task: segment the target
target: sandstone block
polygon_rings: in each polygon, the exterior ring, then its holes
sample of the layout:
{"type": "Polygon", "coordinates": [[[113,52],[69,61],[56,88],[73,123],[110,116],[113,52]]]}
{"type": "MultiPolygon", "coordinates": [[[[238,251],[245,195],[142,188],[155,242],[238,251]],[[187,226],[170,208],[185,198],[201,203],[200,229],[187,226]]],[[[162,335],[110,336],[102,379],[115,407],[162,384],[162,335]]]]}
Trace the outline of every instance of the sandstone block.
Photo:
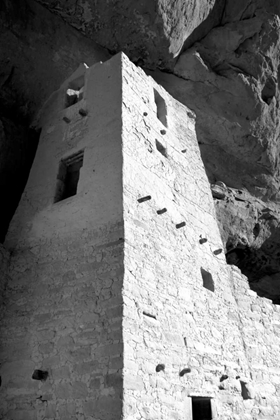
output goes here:
{"type": "Polygon", "coordinates": [[[68,382],[60,382],[60,383],[55,385],[55,393],[58,399],[68,399],[72,397],[72,387],[70,383],[68,382]]]}
{"type": "Polygon", "coordinates": [[[88,393],[88,391],[86,383],[79,381],[77,381],[73,383],[72,388],[72,397],[75,399],[84,399],[87,397],[88,393]]]}
{"type": "Polygon", "coordinates": [[[101,357],[116,356],[122,354],[123,350],[123,345],[121,344],[114,344],[110,345],[106,345],[98,348],[95,352],[95,357],[97,358],[101,357]]]}
{"type": "Polygon", "coordinates": [[[91,361],[87,362],[84,362],[79,364],[75,364],[74,367],[74,372],[79,375],[86,375],[86,374],[90,375],[96,372],[98,372],[102,369],[98,361],[91,361]]]}
{"type": "Polygon", "coordinates": [[[92,400],[87,400],[87,401],[83,403],[83,412],[85,416],[91,416],[93,417],[95,415],[97,402],[95,399],[90,399],[92,400]]]}
{"type": "Polygon", "coordinates": [[[52,375],[54,380],[68,379],[70,377],[70,373],[69,368],[68,366],[63,366],[59,368],[57,368],[52,370],[52,375]]]}
{"type": "Polygon", "coordinates": [[[119,413],[122,406],[122,402],[121,399],[112,397],[113,396],[103,396],[97,400],[97,409],[102,412],[115,413],[116,417],[118,414],[116,413],[119,413]]]}

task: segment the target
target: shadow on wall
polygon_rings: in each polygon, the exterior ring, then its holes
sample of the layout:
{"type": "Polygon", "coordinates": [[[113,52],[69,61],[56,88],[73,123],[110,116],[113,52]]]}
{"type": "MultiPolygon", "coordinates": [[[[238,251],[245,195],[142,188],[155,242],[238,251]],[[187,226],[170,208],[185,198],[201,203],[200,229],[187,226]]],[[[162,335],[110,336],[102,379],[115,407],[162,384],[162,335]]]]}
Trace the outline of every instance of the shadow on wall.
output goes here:
{"type": "Polygon", "coordinates": [[[40,132],[14,122],[6,117],[0,117],[0,179],[1,201],[3,204],[1,209],[0,242],[3,242],[10,222],[16,209],[26,184],[30,170],[37,148],[40,132]]]}

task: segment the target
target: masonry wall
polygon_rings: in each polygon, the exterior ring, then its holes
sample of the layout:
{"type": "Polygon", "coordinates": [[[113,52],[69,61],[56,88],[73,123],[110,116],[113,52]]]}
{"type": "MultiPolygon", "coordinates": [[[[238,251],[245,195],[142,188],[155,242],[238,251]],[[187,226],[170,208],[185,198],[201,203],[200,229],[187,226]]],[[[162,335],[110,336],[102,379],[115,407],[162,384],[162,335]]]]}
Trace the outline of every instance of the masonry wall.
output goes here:
{"type": "Polygon", "coordinates": [[[279,347],[280,309],[267,300],[259,298],[249,288],[247,280],[237,269],[227,266],[215,217],[213,202],[196,140],[194,114],[171,97],[140,69],[134,66],[122,53],[107,62],[90,67],[82,66],[47,102],[41,114],[42,132],[39,147],[26,189],[10,227],[5,245],[11,254],[7,285],[4,289],[5,307],[1,314],[1,361],[0,413],[3,419],[18,420],[78,419],[83,420],[133,420],[168,419],[193,420],[192,400],[196,397],[210,398],[213,419],[233,420],[278,419],[280,394],[279,347]],[[60,180],[60,163],[83,152],[83,161],[76,195],[55,203],[60,180]],[[66,92],[69,87],[80,90],[81,79],[84,83],[82,99],[70,105],[66,92]],[[49,373],[46,380],[31,379],[36,369],[49,373]]]}
{"type": "Polygon", "coordinates": [[[227,266],[215,217],[214,208],[208,183],[200,156],[195,133],[195,121],[190,111],[174,100],[140,70],[127,65],[124,70],[123,83],[124,203],[125,243],[124,313],[123,328],[124,350],[124,419],[192,419],[192,397],[211,397],[212,419],[275,419],[279,417],[279,409],[278,332],[279,312],[278,308],[258,298],[251,292],[242,278],[242,287],[234,285],[240,283],[240,275],[227,266]],[[212,275],[213,283],[203,285],[202,269],[212,275]],[[166,121],[162,115],[163,101],[166,107],[166,121]],[[270,326],[263,336],[265,325],[270,326]],[[273,312],[274,320],[269,319],[273,312]]]}
{"type": "Polygon", "coordinates": [[[124,239],[122,199],[121,108],[121,68],[119,60],[113,60],[105,64],[99,64],[89,69],[83,66],[52,97],[41,114],[42,130],[39,146],[27,186],[10,228],[5,245],[11,251],[10,278],[4,297],[5,307],[2,313],[1,332],[1,359],[0,418],[13,420],[54,419],[112,419],[121,417],[122,405],[122,368],[123,362],[122,317],[123,249],[124,239]],[[60,162],[82,151],[84,156],[76,195],[54,203],[57,192],[60,162]],[[66,92],[73,80],[84,78],[84,99],[66,108],[66,92]],[[46,380],[31,379],[37,369],[49,373],[46,380]]]}
{"type": "Polygon", "coordinates": [[[250,376],[251,380],[248,384],[249,398],[244,402],[247,412],[250,412],[253,418],[264,419],[271,419],[279,417],[280,401],[280,374],[279,363],[280,357],[279,353],[280,343],[280,306],[272,304],[271,300],[258,297],[256,293],[249,288],[248,279],[243,275],[237,267],[231,265],[231,271],[230,275],[233,286],[233,292],[238,306],[239,322],[239,326],[243,339],[244,349],[250,368],[250,376]]]}

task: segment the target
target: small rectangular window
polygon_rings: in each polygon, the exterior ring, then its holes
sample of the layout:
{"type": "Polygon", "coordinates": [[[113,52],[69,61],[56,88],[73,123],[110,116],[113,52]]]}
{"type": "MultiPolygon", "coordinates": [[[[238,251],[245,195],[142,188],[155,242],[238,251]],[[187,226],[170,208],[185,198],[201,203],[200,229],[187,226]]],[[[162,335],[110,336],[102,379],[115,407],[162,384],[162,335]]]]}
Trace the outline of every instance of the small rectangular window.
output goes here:
{"type": "Polygon", "coordinates": [[[76,195],[80,172],[80,170],[83,165],[83,158],[84,152],[82,151],[66,159],[61,160],[57,177],[57,181],[56,192],[54,202],[58,202],[70,197],[76,195]]]}
{"type": "Polygon", "coordinates": [[[207,271],[202,268],[201,269],[201,273],[203,281],[203,287],[207,289],[212,292],[214,292],[215,288],[215,287],[212,275],[207,271]]]}
{"type": "Polygon", "coordinates": [[[212,418],[211,402],[211,398],[205,397],[192,397],[192,420],[211,420],[212,418]]]}

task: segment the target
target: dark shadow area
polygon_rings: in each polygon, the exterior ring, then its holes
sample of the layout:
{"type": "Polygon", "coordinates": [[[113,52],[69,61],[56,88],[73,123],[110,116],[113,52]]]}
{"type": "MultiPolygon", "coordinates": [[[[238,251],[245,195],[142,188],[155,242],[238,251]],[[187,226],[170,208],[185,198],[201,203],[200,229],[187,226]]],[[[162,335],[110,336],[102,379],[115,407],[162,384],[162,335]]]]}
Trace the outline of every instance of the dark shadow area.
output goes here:
{"type": "Polygon", "coordinates": [[[76,195],[80,173],[80,170],[83,165],[83,156],[84,152],[82,151],[74,155],[61,161],[59,167],[57,178],[57,183],[55,196],[54,201],[55,203],[76,195]]]}
{"type": "Polygon", "coordinates": [[[205,397],[192,397],[192,419],[195,420],[211,420],[212,418],[211,402],[211,398],[205,397]]]}
{"type": "Polygon", "coordinates": [[[247,400],[251,398],[250,397],[245,383],[246,382],[240,381],[241,387],[241,393],[243,400],[247,400]]]}
{"type": "Polygon", "coordinates": [[[215,288],[213,279],[211,273],[210,273],[202,268],[201,269],[201,273],[203,281],[203,287],[207,289],[212,292],[214,292],[215,288]]]}
{"type": "Polygon", "coordinates": [[[156,139],[155,144],[156,142],[156,149],[166,158],[168,157],[166,147],[162,146],[164,145],[156,139]]]}
{"type": "Polygon", "coordinates": [[[258,294],[258,296],[267,298],[272,300],[274,304],[280,304],[280,250],[279,243],[275,242],[276,238],[273,236],[263,242],[260,248],[255,248],[238,244],[237,246],[226,253],[226,259],[228,264],[237,266],[246,277],[248,277],[250,288],[258,294]]]}
{"type": "Polygon", "coordinates": [[[155,88],[154,91],[154,98],[156,106],[157,113],[157,117],[166,128],[167,126],[167,109],[165,101],[163,98],[155,88]]]}
{"type": "Polygon", "coordinates": [[[2,206],[1,211],[0,238],[0,242],[3,242],[11,219],[16,209],[27,181],[30,170],[36,151],[40,134],[39,130],[30,129],[22,123],[13,121],[6,116],[0,116],[0,180],[1,198],[2,206]]]}

